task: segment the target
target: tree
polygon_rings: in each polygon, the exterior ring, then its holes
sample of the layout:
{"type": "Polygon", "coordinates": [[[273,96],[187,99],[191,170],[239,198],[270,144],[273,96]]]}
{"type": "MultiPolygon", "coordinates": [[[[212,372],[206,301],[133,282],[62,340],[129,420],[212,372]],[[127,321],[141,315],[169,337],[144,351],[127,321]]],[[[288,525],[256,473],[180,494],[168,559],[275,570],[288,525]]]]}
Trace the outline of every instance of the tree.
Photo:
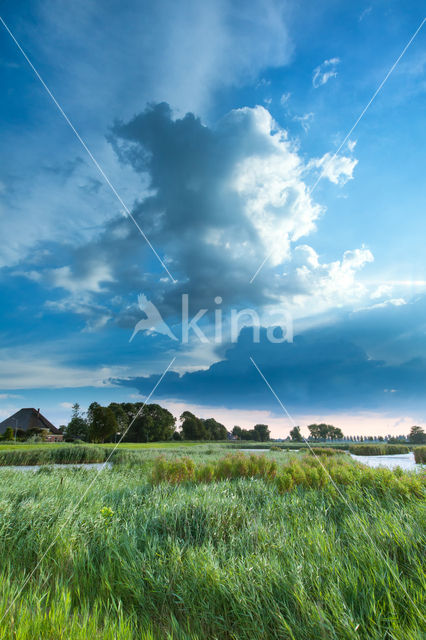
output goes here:
{"type": "Polygon", "coordinates": [[[75,403],[72,408],[71,420],[66,427],[64,435],[68,439],[76,439],[87,440],[89,435],[89,430],[87,422],[84,418],[78,403],[75,403]]]}
{"type": "Polygon", "coordinates": [[[15,435],[14,434],[14,429],[11,427],[7,427],[4,434],[4,440],[5,440],[9,441],[14,440],[15,435]]]}
{"type": "Polygon", "coordinates": [[[122,404],[113,402],[108,405],[113,412],[116,418],[117,422],[117,432],[121,433],[121,434],[125,433],[130,423],[130,419],[129,412],[125,408],[126,405],[124,403],[122,404]]]}
{"type": "Polygon", "coordinates": [[[257,432],[254,431],[254,429],[249,430],[245,429],[242,429],[242,438],[243,440],[252,441],[256,441],[258,440],[258,436],[257,432]]]}
{"type": "Polygon", "coordinates": [[[197,417],[189,411],[184,411],[180,417],[182,424],[182,435],[185,440],[199,440],[206,439],[206,435],[207,435],[203,420],[197,417]]]}
{"type": "Polygon", "coordinates": [[[128,442],[141,442],[166,441],[172,438],[175,431],[175,424],[176,420],[172,414],[166,409],[157,404],[129,403],[112,403],[108,406],[113,412],[117,421],[117,432],[124,434],[124,440],[128,442]]]}
{"type": "Polygon", "coordinates": [[[256,424],[254,427],[254,431],[256,435],[256,440],[263,442],[269,441],[270,439],[270,431],[268,427],[268,425],[262,424],[256,424]]]}
{"type": "Polygon", "coordinates": [[[317,440],[338,439],[343,438],[343,434],[340,428],[337,428],[332,425],[323,423],[319,424],[312,424],[308,426],[312,440],[317,440]]]}
{"type": "Polygon", "coordinates": [[[426,444],[426,435],[422,427],[418,426],[413,426],[410,431],[409,438],[409,442],[413,444],[426,444]]]}
{"type": "Polygon", "coordinates": [[[175,429],[176,420],[171,412],[157,404],[152,404],[148,405],[145,405],[150,413],[154,422],[155,427],[153,435],[153,439],[161,441],[166,441],[172,439],[175,429]]]}
{"type": "Polygon", "coordinates": [[[108,407],[103,407],[95,402],[89,406],[88,413],[88,417],[89,437],[91,442],[99,443],[103,442],[117,431],[118,424],[114,412],[108,407]]]}
{"type": "Polygon", "coordinates": [[[87,423],[85,419],[78,417],[76,418],[72,418],[66,427],[64,436],[65,435],[66,439],[79,439],[84,441],[88,440],[89,432],[89,428],[87,423]]]}
{"type": "Polygon", "coordinates": [[[218,422],[213,418],[203,420],[205,431],[206,429],[206,435],[209,440],[226,440],[228,433],[226,427],[222,424],[218,422]]]}
{"type": "Polygon", "coordinates": [[[290,432],[290,436],[292,441],[298,442],[302,442],[303,440],[303,436],[301,435],[300,428],[299,426],[295,426],[290,432]]]}
{"type": "Polygon", "coordinates": [[[332,440],[337,439],[343,439],[344,435],[342,431],[339,427],[335,427],[331,425],[329,427],[329,436],[332,440]]]}
{"type": "Polygon", "coordinates": [[[125,438],[130,441],[143,442],[162,441],[166,441],[171,439],[175,430],[175,417],[166,409],[157,404],[150,404],[148,405],[142,405],[138,410],[140,414],[134,413],[138,417],[133,418],[128,432],[125,438]]]}
{"type": "Polygon", "coordinates": [[[232,432],[232,436],[233,434],[236,438],[241,439],[242,428],[241,427],[236,425],[236,426],[233,427],[232,432]]]}

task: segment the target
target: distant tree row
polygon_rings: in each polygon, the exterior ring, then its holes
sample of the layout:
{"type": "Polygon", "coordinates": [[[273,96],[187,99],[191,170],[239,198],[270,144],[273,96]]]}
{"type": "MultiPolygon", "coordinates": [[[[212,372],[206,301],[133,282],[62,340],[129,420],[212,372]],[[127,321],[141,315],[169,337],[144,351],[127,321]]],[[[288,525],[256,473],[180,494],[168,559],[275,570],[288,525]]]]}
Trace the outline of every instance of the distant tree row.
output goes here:
{"type": "Polygon", "coordinates": [[[256,424],[253,429],[250,430],[244,429],[238,426],[234,426],[232,431],[232,435],[241,440],[257,441],[261,442],[265,442],[270,440],[270,431],[268,425],[262,424],[256,424]]]}
{"type": "MultiPolygon", "coordinates": [[[[121,439],[125,442],[146,442],[174,440],[193,440],[218,441],[225,440],[231,437],[225,426],[213,418],[203,419],[188,411],[183,412],[180,418],[181,426],[180,431],[176,429],[176,418],[166,409],[157,404],[129,403],[111,403],[107,408],[95,402],[89,406],[86,416],[82,411],[78,403],[73,405],[71,419],[64,431],[66,439],[89,441],[97,443],[121,439]]],[[[250,430],[234,427],[233,434],[240,439],[260,441],[266,441],[270,439],[270,432],[267,425],[259,424],[250,430]]]]}
{"type": "MultiPolygon", "coordinates": [[[[148,442],[174,440],[183,440],[218,441],[230,438],[249,441],[265,442],[271,439],[268,425],[256,424],[253,429],[245,429],[235,425],[230,434],[224,425],[212,418],[203,419],[186,410],[180,417],[180,430],[176,430],[176,419],[168,410],[157,404],[129,403],[112,403],[105,407],[95,402],[90,405],[86,414],[82,412],[78,403],[73,405],[71,419],[64,431],[65,439],[89,441],[97,443],[122,439],[125,442],[148,442]]],[[[400,443],[426,444],[426,435],[420,426],[413,426],[408,437],[402,436],[384,437],[350,436],[345,438],[341,429],[326,423],[308,425],[309,434],[308,441],[318,442],[342,440],[352,442],[381,441],[400,443]]],[[[298,426],[294,426],[290,431],[289,438],[295,442],[305,441],[298,426]]]]}
{"type": "Polygon", "coordinates": [[[190,412],[185,410],[180,417],[181,421],[181,432],[180,437],[185,440],[225,440],[228,436],[228,432],[225,426],[217,421],[213,418],[205,419],[199,418],[190,412]]]}
{"type": "MultiPolygon", "coordinates": [[[[421,426],[413,426],[408,437],[403,435],[397,436],[367,436],[359,435],[345,437],[340,429],[333,426],[334,425],[320,424],[316,424],[308,425],[308,429],[310,433],[308,440],[313,441],[344,440],[350,442],[369,442],[373,441],[386,442],[390,444],[399,444],[403,443],[412,444],[426,444],[426,435],[421,426]]],[[[303,442],[304,438],[301,433],[299,426],[295,426],[289,434],[291,440],[297,442],[303,442]]]]}
{"type": "Polygon", "coordinates": [[[175,418],[168,410],[157,404],[129,403],[112,403],[106,407],[94,402],[89,406],[86,416],[82,412],[78,403],[73,405],[71,420],[65,428],[65,435],[67,439],[88,441],[99,443],[122,437],[124,441],[137,442],[146,442],[170,440],[175,432],[175,418]]]}

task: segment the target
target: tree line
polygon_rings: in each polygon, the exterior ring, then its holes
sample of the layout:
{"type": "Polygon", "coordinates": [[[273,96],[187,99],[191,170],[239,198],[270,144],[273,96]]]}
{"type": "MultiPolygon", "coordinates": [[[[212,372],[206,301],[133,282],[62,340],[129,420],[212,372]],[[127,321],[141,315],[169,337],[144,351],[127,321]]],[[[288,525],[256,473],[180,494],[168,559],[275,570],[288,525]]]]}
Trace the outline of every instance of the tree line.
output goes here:
{"type": "MultiPolygon", "coordinates": [[[[179,418],[180,426],[176,426],[176,418],[166,409],[157,404],[131,403],[111,403],[106,407],[93,401],[85,414],[78,403],[73,404],[71,418],[68,424],[60,426],[60,431],[64,434],[65,440],[72,441],[78,440],[96,443],[111,442],[121,440],[125,442],[149,442],[173,440],[220,441],[230,439],[243,441],[266,442],[271,440],[269,427],[265,424],[257,424],[250,430],[235,425],[230,433],[225,426],[213,418],[201,418],[188,411],[184,411],[179,418]]],[[[390,444],[426,444],[426,435],[421,426],[413,426],[408,436],[345,436],[340,428],[324,423],[308,425],[309,436],[305,439],[311,442],[343,441],[348,442],[386,442],[390,444]]],[[[1,438],[5,440],[27,440],[32,438],[43,439],[48,435],[47,430],[33,429],[26,431],[9,427],[1,438]]],[[[294,426],[286,439],[296,443],[305,441],[299,426],[294,426]]]]}
{"type": "Polygon", "coordinates": [[[270,432],[268,426],[263,424],[257,424],[253,429],[249,430],[234,427],[231,435],[225,426],[213,418],[203,419],[188,411],[184,411],[180,417],[180,429],[176,429],[176,418],[166,409],[157,404],[129,403],[111,403],[106,407],[94,402],[89,407],[85,415],[77,402],[72,409],[71,421],[62,429],[66,440],[79,440],[100,443],[121,439],[125,442],[148,442],[173,440],[197,440],[216,441],[225,440],[233,436],[242,439],[260,441],[270,441],[270,432]]]}
{"type": "MultiPolygon", "coordinates": [[[[349,442],[386,442],[389,444],[426,444],[426,435],[422,427],[416,425],[412,427],[408,436],[401,435],[399,436],[367,436],[359,435],[345,437],[341,429],[332,425],[323,423],[308,425],[309,435],[307,441],[320,442],[342,440],[349,442]]],[[[294,427],[289,434],[291,440],[295,442],[302,442],[306,439],[302,436],[299,425],[294,427]]]]}

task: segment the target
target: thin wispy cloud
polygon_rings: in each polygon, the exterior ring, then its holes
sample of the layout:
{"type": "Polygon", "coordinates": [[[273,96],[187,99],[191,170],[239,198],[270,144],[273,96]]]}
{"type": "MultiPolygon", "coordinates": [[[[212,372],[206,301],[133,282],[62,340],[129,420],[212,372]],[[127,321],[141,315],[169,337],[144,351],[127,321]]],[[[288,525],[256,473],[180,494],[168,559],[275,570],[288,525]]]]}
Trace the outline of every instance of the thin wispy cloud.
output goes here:
{"type": "Polygon", "coordinates": [[[341,60],[337,57],[335,57],[330,59],[326,60],[314,69],[313,73],[312,82],[314,88],[318,88],[323,85],[324,85],[331,79],[337,77],[337,67],[341,60]]]}

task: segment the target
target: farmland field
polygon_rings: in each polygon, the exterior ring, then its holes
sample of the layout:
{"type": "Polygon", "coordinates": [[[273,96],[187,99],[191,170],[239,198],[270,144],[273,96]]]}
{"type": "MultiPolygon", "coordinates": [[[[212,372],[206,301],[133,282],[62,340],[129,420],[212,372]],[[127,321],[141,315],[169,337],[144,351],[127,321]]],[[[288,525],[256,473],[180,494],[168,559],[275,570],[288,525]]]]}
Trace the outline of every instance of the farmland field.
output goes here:
{"type": "Polygon", "coordinates": [[[222,445],[167,448],[161,454],[154,449],[119,452],[111,470],[41,468],[36,474],[0,468],[0,513],[1,637],[7,639],[59,638],[164,639],[251,639],[421,640],[426,630],[421,613],[425,591],[424,556],[424,476],[362,467],[340,452],[321,456],[321,463],[307,453],[268,452],[263,456],[233,455],[222,445]]]}

